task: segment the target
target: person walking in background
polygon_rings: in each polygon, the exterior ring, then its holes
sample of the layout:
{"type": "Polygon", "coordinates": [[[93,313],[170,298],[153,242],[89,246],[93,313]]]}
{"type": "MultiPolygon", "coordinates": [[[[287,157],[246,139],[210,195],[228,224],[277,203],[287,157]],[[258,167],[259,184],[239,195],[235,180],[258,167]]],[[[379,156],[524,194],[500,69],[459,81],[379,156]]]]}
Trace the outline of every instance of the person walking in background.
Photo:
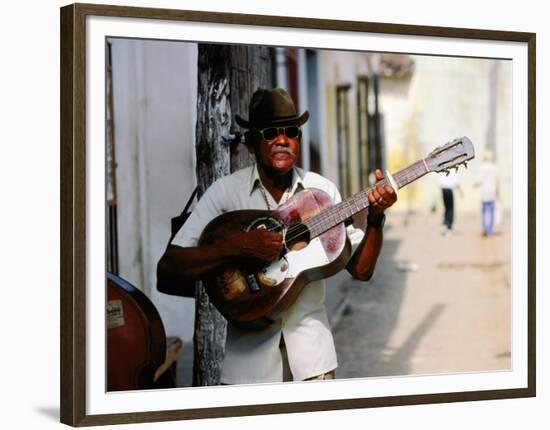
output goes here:
{"type": "Polygon", "coordinates": [[[455,171],[451,171],[448,175],[439,175],[439,184],[441,188],[444,207],[442,234],[447,235],[451,235],[454,221],[454,190],[455,188],[462,192],[458,183],[458,178],[455,171]]]}
{"type": "Polygon", "coordinates": [[[492,151],[486,150],[484,154],[483,161],[480,167],[479,176],[479,181],[475,184],[480,187],[481,201],[481,218],[482,234],[485,236],[489,236],[493,234],[495,219],[495,206],[498,195],[498,186],[497,169],[492,151]]]}

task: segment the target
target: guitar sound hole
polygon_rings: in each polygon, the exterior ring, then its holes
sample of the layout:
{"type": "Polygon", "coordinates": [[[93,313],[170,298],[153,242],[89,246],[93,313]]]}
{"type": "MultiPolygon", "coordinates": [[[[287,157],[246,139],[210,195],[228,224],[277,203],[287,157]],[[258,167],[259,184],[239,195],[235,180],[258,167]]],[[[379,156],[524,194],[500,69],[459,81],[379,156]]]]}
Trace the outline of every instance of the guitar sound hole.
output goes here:
{"type": "MultiPolygon", "coordinates": [[[[292,224],[286,228],[285,224],[277,218],[273,217],[261,217],[254,220],[246,229],[246,231],[261,228],[274,232],[279,232],[281,233],[286,229],[284,240],[285,240],[285,246],[286,250],[298,250],[307,246],[310,240],[310,232],[306,225],[300,223],[292,224]]],[[[281,257],[285,254],[285,251],[283,250],[281,257]]]]}
{"type": "Polygon", "coordinates": [[[266,229],[273,232],[283,232],[284,224],[278,219],[274,217],[261,217],[254,220],[246,229],[246,231],[250,231],[254,229],[266,229]]]}
{"type": "Polygon", "coordinates": [[[307,246],[310,241],[310,232],[306,225],[300,223],[289,226],[286,232],[285,238],[285,242],[287,249],[294,250],[298,250],[302,249],[307,246]]]}

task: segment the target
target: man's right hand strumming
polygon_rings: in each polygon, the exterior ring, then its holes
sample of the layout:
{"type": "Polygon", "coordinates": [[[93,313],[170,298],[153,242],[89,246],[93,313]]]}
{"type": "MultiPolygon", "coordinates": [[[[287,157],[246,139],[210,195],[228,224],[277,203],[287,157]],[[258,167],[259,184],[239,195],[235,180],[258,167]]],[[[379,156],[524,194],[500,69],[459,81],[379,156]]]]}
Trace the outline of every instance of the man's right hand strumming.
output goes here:
{"type": "Polygon", "coordinates": [[[224,237],[224,246],[231,250],[231,252],[235,257],[247,259],[254,259],[267,262],[277,259],[283,248],[283,234],[271,232],[265,229],[260,228],[245,232],[233,232],[227,233],[224,237]]]}

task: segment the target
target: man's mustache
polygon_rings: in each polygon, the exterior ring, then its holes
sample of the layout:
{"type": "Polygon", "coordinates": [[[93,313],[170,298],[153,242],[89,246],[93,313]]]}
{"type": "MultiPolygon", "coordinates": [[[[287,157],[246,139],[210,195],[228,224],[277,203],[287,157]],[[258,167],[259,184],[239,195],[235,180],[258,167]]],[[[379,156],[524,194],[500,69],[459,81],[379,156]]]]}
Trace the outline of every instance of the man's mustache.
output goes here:
{"type": "Polygon", "coordinates": [[[291,155],[295,155],[295,153],[291,150],[287,148],[283,147],[273,147],[271,151],[271,155],[273,155],[277,153],[285,153],[291,155]]]}

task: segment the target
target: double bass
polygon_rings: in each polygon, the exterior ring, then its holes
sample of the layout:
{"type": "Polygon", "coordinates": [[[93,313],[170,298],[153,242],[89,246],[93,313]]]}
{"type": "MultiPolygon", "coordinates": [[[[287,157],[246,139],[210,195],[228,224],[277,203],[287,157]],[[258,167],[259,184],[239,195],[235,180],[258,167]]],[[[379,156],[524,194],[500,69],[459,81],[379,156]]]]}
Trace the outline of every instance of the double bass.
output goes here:
{"type": "Polygon", "coordinates": [[[107,387],[108,391],[143,389],[155,387],[155,376],[157,371],[165,361],[166,355],[166,337],[164,327],[160,316],[155,306],[144,293],[122,278],[111,273],[107,273],[107,387]]]}

